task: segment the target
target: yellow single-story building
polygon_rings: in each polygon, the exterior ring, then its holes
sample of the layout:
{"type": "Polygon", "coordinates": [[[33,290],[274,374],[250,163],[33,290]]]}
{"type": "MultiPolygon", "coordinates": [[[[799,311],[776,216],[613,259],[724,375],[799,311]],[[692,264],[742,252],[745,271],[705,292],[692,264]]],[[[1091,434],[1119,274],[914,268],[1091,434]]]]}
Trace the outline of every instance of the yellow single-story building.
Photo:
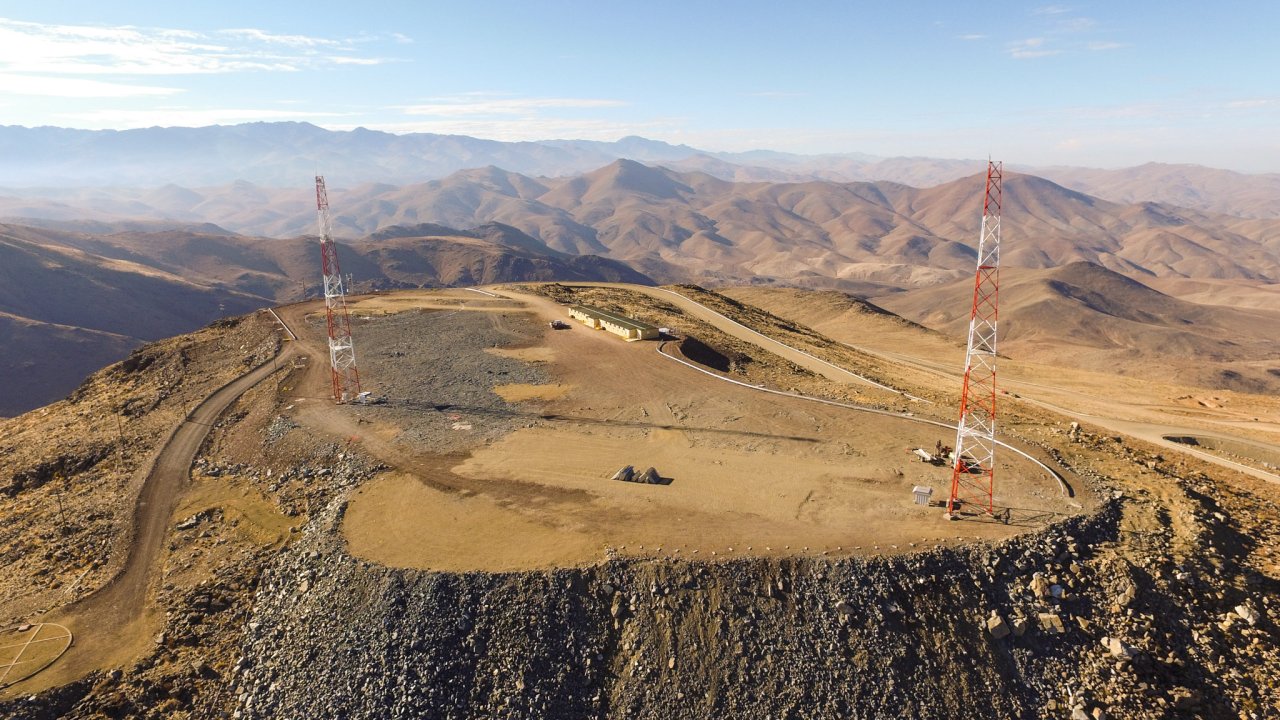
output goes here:
{"type": "Polygon", "coordinates": [[[585,305],[572,305],[569,309],[569,315],[590,327],[597,329],[603,329],[618,335],[630,341],[637,340],[657,339],[660,335],[657,327],[608,311],[585,305]]]}

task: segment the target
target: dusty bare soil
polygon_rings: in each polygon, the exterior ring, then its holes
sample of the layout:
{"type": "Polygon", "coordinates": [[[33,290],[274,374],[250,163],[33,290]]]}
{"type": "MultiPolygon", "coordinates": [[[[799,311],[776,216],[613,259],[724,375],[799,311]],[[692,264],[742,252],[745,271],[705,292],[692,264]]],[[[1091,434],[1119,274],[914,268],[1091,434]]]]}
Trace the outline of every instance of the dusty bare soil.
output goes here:
{"type": "MultiPolygon", "coordinates": [[[[13,717],[279,717],[315,713],[356,717],[675,717],[869,714],[944,718],[959,699],[992,691],[996,717],[1055,716],[1103,708],[1118,716],[1266,717],[1276,711],[1277,652],[1274,595],[1280,573],[1280,498],[1274,485],[1114,434],[1089,422],[1070,435],[1065,418],[1035,405],[1011,406],[1003,431],[1038,456],[1060,461],[1074,498],[1032,464],[1004,453],[997,500],[1016,511],[1013,524],[941,521],[940,511],[911,505],[910,486],[927,480],[940,489],[943,470],[917,462],[906,448],[947,439],[941,429],[915,420],[948,419],[949,381],[927,368],[850,350],[798,323],[755,311],[742,318],[803,345],[808,352],[923,399],[859,383],[834,381],[716,328],[673,304],[620,288],[543,288],[544,293],[613,307],[696,336],[736,357],[731,371],[700,373],[656,352],[656,343],[630,343],[580,326],[551,332],[545,321],[564,312],[548,299],[513,293],[506,301],[456,290],[355,307],[357,346],[366,385],[389,399],[386,405],[334,407],[328,400],[322,322],[310,306],[281,313],[302,335],[294,362],[247,392],[219,418],[173,511],[147,603],[158,633],[132,636],[130,654],[99,661],[100,670],[27,700],[30,683],[9,689],[0,710],[13,717]],[[640,485],[607,479],[622,464],[657,467],[670,485],[640,485]],[[765,393],[718,377],[888,411],[875,414],[765,393]],[[996,637],[988,628],[992,612],[1019,633],[996,637]]],[[[31,503],[41,487],[20,486],[12,497],[31,503]]]]}
{"type": "MultiPolygon", "coordinates": [[[[1219,454],[1234,469],[1255,470],[1255,477],[1280,481],[1275,459],[1280,452],[1280,397],[1185,386],[1069,367],[1069,352],[1060,365],[1031,362],[1017,355],[1000,358],[1000,384],[1011,396],[1005,406],[1016,408],[1030,403],[1065,417],[1086,421],[1160,445],[1172,452],[1185,453],[1189,450],[1164,439],[1164,435],[1207,435],[1202,451],[1229,444],[1233,451],[1219,454]]],[[[872,312],[838,292],[815,293],[785,289],[731,288],[724,293],[816,329],[834,339],[875,354],[919,378],[934,375],[933,384],[950,383],[957,388],[964,355],[963,337],[948,337],[895,317],[872,312]]],[[[1187,359],[1171,358],[1173,364],[1187,359]]]]}
{"type": "MultiPolygon", "coordinates": [[[[492,424],[496,414],[529,418],[528,424],[469,447],[461,458],[432,457],[389,418],[374,424],[396,439],[379,447],[379,459],[407,471],[359,490],[352,499],[344,528],[353,553],[384,564],[427,569],[508,571],[599,562],[609,556],[730,557],[891,552],[979,538],[1002,538],[1074,511],[1054,478],[1025,459],[1010,454],[997,469],[1003,480],[997,503],[1014,510],[1015,524],[969,523],[960,531],[936,509],[911,504],[913,485],[931,486],[941,495],[950,479],[948,469],[919,462],[909,449],[950,440],[941,429],[908,419],[863,413],[765,393],[702,374],[657,353],[657,342],[631,343],[576,323],[570,330],[549,330],[547,321],[564,317],[564,308],[541,297],[503,291],[520,302],[520,312],[505,316],[508,327],[519,330],[503,348],[486,348],[487,354],[535,361],[545,383],[492,383],[487,390],[502,399],[487,414],[459,408],[448,432],[467,437],[492,424]],[[669,485],[642,485],[609,479],[622,466],[655,467],[669,485]]],[[[417,333],[397,333],[396,363],[379,365],[383,386],[403,383],[386,375],[425,376],[460,353],[457,343],[443,342],[431,313],[414,315],[417,333]]],[[[470,323],[474,335],[490,325],[491,314],[461,312],[438,321],[470,323]]],[[[757,352],[759,366],[785,372],[777,360],[757,352]]],[[[378,338],[374,318],[365,325],[366,337],[378,338]]]]}

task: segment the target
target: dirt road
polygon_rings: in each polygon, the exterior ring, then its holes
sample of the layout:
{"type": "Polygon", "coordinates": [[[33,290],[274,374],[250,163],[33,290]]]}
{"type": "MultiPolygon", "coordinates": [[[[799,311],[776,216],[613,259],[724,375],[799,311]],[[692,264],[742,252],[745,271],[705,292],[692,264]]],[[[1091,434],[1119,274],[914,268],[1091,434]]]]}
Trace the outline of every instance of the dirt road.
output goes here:
{"type": "MultiPolygon", "coordinates": [[[[1167,435],[1179,435],[1211,437],[1236,441],[1264,448],[1274,453],[1280,453],[1280,445],[1258,442],[1221,433],[1208,432],[1192,428],[1136,421],[1118,416],[1084,412],[1026,395],[1026,387],[1039,387],[1054,391],[1058,399],[1072,395],[1069,389],[1027,382],[1003,381],[1004,386],[1017,390],[1021,399],[1043,408],[1095,424],[1110,431],[1123,433],[1165,448],[1190,455],[1274,483],[1280,483],[1280,476],[1206,452],[1163,439],[1167,435]]],[[[737,323],[683,295],[667,289],[614,283],[566,283],[577,286],[619,287],[642,293],[668,301],[725,332],[745,341],[754,343],[808,369],[840,382],[850,382],[852,378],[875,384],[867,379],[795,349],[737,323]]],[[[919,369],[959,379],[959,373],[933,362],[902,353],[877,350],[844,342],[846,346],[892,362],[908,364],[919,369]]]]}
{"type": "Polygon", "coordinates": [[[610,287],[642,293],[671,303],[733,337],[757,345],[817,374],[835,382],[864,384],[895,392],[899,391],[793,347],[780,342],[731,319],[714,310],[675,292],[662,288],[621,283],[591,282],[564,282],[560,284],[576,287],[610,287]]]}
{"type": "Polygon", "coordinates": [[[176,507],[189,483],[191,464],[216,420],[236,399],[298,353],[297,343],[287,343],[273,360],[256,367],[227,384],[200,402],[168,438],[155,458],[138,497],[133,520],[134,536],[121,572],[100,590],[70,605],[55,610],[40,621],[60,623],[73,631],[75,644],[58,663],[43,672],[6,689],[6,694],[33,692],[72,681],[94,670],[124,664],[135,658],[158,631],[161,619],[147,613],[148,598],[157,578],[159,561],[176,507]]]}
{"type": "MultiPolygon", "coordinates": [[[[756,331],[720,313],[678,293],[662,288],[617,283],[563,282],[559,284],[574,287],[612,287],[630,290],[668,301],[726,333],[755,345],[830,379],[840,382],[850,382],[850,378],[915,399],[919,398],[869,379],[756,331]]],[[[815,401],[852,410],[900,418],[945,428],[954,431],[955,425],[894,412],[862,407],[774,391],[767,391],[808,401],[815,401]]],[[[1014,447],[1002,441],[996,441],[999,445],[1024,457],[1040,467],[1063,488],[1064,494],[1069,494],[1063,477],[1045,463],[1047,459],[1038,459],[1028,452],[1014,447]]],[[[527,302],[546,305],[545,299],[502,290],[500,296],[517,297],[527,302]]],[[[843,343],[854,349],[862,349],[843,343]]],[[[490,291],[479,291],[492,295],[490,291]]]]}

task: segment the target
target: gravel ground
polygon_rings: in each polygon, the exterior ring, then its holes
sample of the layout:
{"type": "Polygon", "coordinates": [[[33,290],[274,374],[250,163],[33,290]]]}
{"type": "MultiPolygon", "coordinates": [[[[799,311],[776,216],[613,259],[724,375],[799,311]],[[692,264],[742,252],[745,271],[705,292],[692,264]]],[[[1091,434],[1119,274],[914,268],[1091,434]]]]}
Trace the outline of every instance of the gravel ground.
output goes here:
{"type": "MultiPolygon", "coordinates": [[[[992,548],[977,546],[887,558],[747,560],[721,563],[617,560],[587,569],[501,574],[452,574],[382,568],[348,557],[332,539],[342,509],[337,505],[308,532],[308,538],[264,574],[236,673],[234,690],[241,718],[303,717],[320,706],[326,716],[360,718],[469,718],[954,717],[956,701],[981,695],[992,717],[1022,717],[1073,689],[1059,685],[1093,649],[1072,618],[1090,614],[1100,596],[1050,600],[1023,596],[1019,581],[1069,551],[1091,555],[1090,544],[1115,532],[1116,513],[1104,513],[992,548]],[[1008,617],[1052,613],[1072,626],[1063,636],[1036,629],[999,643],[985,639],[986,607],[1008,617]]],[[[1079,578],[1103,594],[1091,573],[1079,578]]]]}
{"type": "Polygon", "coordinates": [[[539,341],[543,325],[525,313],[508,313],[410,311],[361,321],[356,331],[362,352],[361,370],[366,386],[389,399],[387,405],[369,407],[368,417],[404,428],[397,441],[412,447],[415,451],[441,454],[459,452],[497,439],[513,430],[537,422],[528,412],[502,400],[491,388],[505,384],[541,384],[550,381],[538,366],[483,351],[494,347],[518,347],[539,341]]]}

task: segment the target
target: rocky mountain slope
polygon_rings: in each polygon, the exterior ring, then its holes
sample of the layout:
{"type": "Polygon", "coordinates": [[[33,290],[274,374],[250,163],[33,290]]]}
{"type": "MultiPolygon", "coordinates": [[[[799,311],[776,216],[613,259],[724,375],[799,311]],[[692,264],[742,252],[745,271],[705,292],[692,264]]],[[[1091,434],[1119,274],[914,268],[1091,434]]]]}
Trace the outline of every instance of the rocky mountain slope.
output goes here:
{"type": "Polygon", "coordinates": [[[9,380],[9,389],[0,396],[0,415],[13,415],[49,402],[70,392],[89,372],[121,358],[140,343],[192,330],[224,315],[237,314],[264,304],[262,299],[206,280],[185,276],[120,257],[103,257],[62,242],[61,233],[11,226],[0,226],[0,340],[7,349],[0,357],[0,369],[9,380]]]}

